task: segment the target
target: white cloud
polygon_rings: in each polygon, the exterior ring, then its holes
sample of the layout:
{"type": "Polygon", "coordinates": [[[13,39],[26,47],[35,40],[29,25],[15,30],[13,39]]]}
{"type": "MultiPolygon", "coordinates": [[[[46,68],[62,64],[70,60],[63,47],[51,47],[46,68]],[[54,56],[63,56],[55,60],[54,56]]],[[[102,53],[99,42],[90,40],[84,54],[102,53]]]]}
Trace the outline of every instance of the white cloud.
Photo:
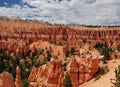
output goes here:
{"type": "Polygon", "coordinates": [[[4,2],[4,5],[8,5],[8,3],[6,2],[4,2]]]}
{"type": "Polygon", "coordinates": [[[25,18],[30,19],[34,19],[41,20],[53,23],[57,23],[72,24],[72,23],[77,24],[85,24],[90,25],[88,24],[95,25],[104,25],[119,24],[120,26],[120,14],[119,16],[120,10],[119,11],[120,5],[120,0],[72,0],[68,2],[67,0],[64,0],[60,2],[58,2],[58,0],[56,2],[53,0],[23,0],[24,3],[26,3],[31,6],[36,7],[34,8],[30,8],[29,6],[25,5],[24,6],[18,5],[14,5],[10,8],[2,7],[0,7],[0,15],[4,16],[15,17],[25,18]]]}

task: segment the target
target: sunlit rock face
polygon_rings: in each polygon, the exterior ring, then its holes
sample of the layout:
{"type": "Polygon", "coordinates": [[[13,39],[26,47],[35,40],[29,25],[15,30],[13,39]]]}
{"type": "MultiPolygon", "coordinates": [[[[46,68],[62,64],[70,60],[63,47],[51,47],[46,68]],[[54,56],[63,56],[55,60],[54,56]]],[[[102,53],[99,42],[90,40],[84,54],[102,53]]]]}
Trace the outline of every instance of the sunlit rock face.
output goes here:
{"type": "Polygon", "coordinates": [[[83,57],[85,58],[75,57],[77,58],[70,58],[66,68],[68,73],[69,73],[70,77],[71,77],[72,85],[74,87],[78,87],[79,85],[84,83],[85,82],[86,82],[91,79],[95,76],[98,70],[99,66],[98,63],[99,65],[99,59],[97,58],[95,59],[91,57],[92,58],[87,58],[83,57]]]}
{"type": "Polygon", "coordinates": [[[120,40],[119,42],[120,36],[120,27],[93,27],[77,26],[73,26],[55,25],[51,25],[43,23],[39,23],[34,21],[29,22],[20,20],[14,20],[4,19],[0,19],[1,24],[0,25],[0,39],[7,39],[9,36],[9,38],[20,39],[26,40],[30,42],[34,42],[40,40],[42,40],[50,42],[62,43],[63,46],[68,46],[68,50],[71,47],[75,47],[76,49],[80,47],[80,43],[84,41],[86,41],[92,43],[94,45],[98,42],[106,42],[110,48],[111,47],[118,48],[120,45],[120,40]],[[22,26],[23,25],[25,26],[22,26]]]}
{"type": "MultiPolygon", "coordinates": [[[[68,58],[67,57],[66,64],[66,71],[70,76],[72,83],[72,87],[77,87],[85,82],[89,81],[91,79],[95,76],[98,71],[99,67],[99,62],[100,54],[99,56],[95,49],[90,49],[92,50],[88,49],[87,48],[89,47],[86,47],[86,49],[86,50],[81,52],[85,55],[76,56],[78,55],[76,55],[72,56],[68,58]],[[87,50],[89,51],[87,52],[86,52],[87,50]]],[[[46,64],[39,67],[40,68],[33,67],[29,77],[28,79],[30,83],[30,87],[35,87],[37,85],[38,87],[42,87],[46,86],[51,87],[62,87],[63,83],[64,75],[65,71],[63,71],[63,69],[60,63],[57,58],[53,57],[51,60],[51,61],[46,64]]]]}
{"type": "MultiPolygon", "coordinates": [[[[91,48],[92,47],[98,42],[104,43],[103,42],[107,43],[108,47],[115,48],[117,49],[120,45],[120,40],[119,42],[120,36],[120,27],[93,27],[95,28],[80,26],[78,27],[76,26],[53,25],[50,25],[42,23],[39,23],[35,21],[28,22],[20,20],[19,21],[13,20],[3,19],[2,21],[0,20],[1,25],[0,26],[0,37],[1,41],[0,44],[0,48],[3,52],[7,51],[6,52],[12,55],[15,50],[17,55],[21,58],[23,55],[27,56],[28,53],[29,55],[29,51],[33,54],[37,52],[41,47],[48,49],[51,47],[53,50],[54,48],[53,55],[60,53],[59,56],[58,60],[56,59],[51,59],[51,61],[46,64],[39,67],[40,68],[33,67],[29,77],[30,87],[37,87],[35,86],[42,87],[46,86],[51,87],[61,87],[63,84],[64,72],[60,62],[58,61],[63,60],[65,60],[63,54],[72,47],[73,47],[79,51],[81,51],[80,52],[79,56],[74,56],[70,58],[69,57],[67,61],[67,65],[66,69],[69,74],[71,78],[73,87],[77,87],[81,84],[89,80],[94,77],[94,76],[98,70],[99,56],[100,56],[98,52],[95,49],[91,48]],[[86,45],[83,49],[81,45],[81,41],[85,43],[86,41],[90,43],[91,43],[92,46],[86,45]],[[60,41],[62,46],[56,46],[60,41]],[[49,43],[52,43],[52,45],[49,45],[49,43]],[[29,44],[25,42],[27,42],[28,40],[29,44]],[[18,38],[17,39],[17,40],[14,39],[18,38]],[[81,46],[81,50],[80,47],[80,45],[81,46]],[[25,26],[20,26],[23,25],[25,26]],[[7,39],[10,38],[12,39],[7,39]]],[[[12,82],[6,87],[14,87],[14,82],[11,77],[8,74],[4,73],[0,76],[1,79],[0,82],[2,86],[3,87],[3,84],[6,80],[1,77],[4,76],[8,76],[3,78],[8,78],[8,83],[9,81],[9,76],[10,78],[12,82]]],[[[20,71],[21,70],[17,69],[16,84],[19,83],[21,84],[20,77],[20,71]]],[[[112,56],[113,60],[115,56],[115,55],[112,56]]]]}
{"type": "Polygon", "coordinates": [[[12,75],[7,72],[2,72],[4,73],[0,74],[0,87],[15,87],[14,79],[13,79],[12,75]]]}
{"type": "Polygon", "coordinates": [[[17,67],[16,70],[16,76],[15,83],[16,87],[22,87],[21,74],[20,75],[21,71],[19,67],[17,67]]]}
{"type": "Polygon", "coordinates": [[[106,42],[108,46],[113,48],[114,47],[115,49],[119,47],[120,45],[120,40],[119,42],[120,36],[120,27],[93,27],[77,26],[73,26],[55,25],[51,25],[43,23],[33,22],[28,22],[20,20],[14,20],[4,19],[0,19],[1,24],[0,25],[0,39],[4,40],[8,38],[18,39],[22,39],[30,42],[34,42],[40,40],[42,40],[50,42],[56,42],[57,44],[60,43],[64,46],[68,46],[68,50],[71,47],[75,47],[76,49],[80,47],[80,43],[84,41],[86,41],[92,43],[94,45],[98,42],[106,42]],[[22,26],[23,25],[25,26],[22,26]]]}
{"type": "Polygon", "coordinates": [[[85,46],[80,49],[80,55],[78,56],[74,55],[76,56],[72,56],[69,58],[67,58],[67,65],[66,67],[67,71],[69,74],[71,78],[72,84],[73,87],[77,87],[85,82],[89,81],[91,79],[95,76],[98,71],[99,67],[99,60],[101,57],[98,51],[91,47],[87,44],[85,46]]]}
{"type": "Polygon", "coordinates": [[[55,61],[52,61],[44,65],[39,67],[40,68],[33,67],[32,70],[28,79],[30,83],[30,87],[37,87],[35,86],[42,87],[62,87],[63,83],[62,85],[63,82],[64,74],[61,64],[57,61],[53,60],[55,61]]]}

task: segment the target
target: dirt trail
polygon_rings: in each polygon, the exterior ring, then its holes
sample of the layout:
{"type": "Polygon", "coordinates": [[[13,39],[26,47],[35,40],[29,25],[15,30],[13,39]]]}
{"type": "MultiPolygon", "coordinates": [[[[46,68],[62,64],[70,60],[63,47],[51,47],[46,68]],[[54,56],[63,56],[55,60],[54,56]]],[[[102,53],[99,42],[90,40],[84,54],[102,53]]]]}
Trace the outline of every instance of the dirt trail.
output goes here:
{"type": "Polygon", "coordinates": [[[78,87],[112,87],[112,85],[110,81],[110,79],[115,77],[114,71],[117,66],[120,65],[120,59],[115,59],[117,60],[110,60],[107,64],[109,68],[109,72],[104,75],[100,76],[102,77],[100,78],[99,79],[95,81],[95,78],[87,82],[80,86],[78,87]]]}

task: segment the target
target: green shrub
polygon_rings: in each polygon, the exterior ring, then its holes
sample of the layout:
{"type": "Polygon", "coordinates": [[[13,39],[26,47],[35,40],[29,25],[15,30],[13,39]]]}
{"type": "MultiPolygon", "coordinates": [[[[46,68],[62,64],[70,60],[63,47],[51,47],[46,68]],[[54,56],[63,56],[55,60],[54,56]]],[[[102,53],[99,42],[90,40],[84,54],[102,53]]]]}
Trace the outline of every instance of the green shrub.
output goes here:
{"type": "Polygon", "coordinates": [[[94,81],[95,81],[101,78],[101,75],[97,75],[99,76],[96,76],[94,81]]]}
{"type": "Polygon", "coordinates": [[[76,51],[74,47],[73,46],[70,50],[70,54],[73,55],[75,54],[75,50],[76,51]]]}
{"type": "Polygon", "coordinates": [[[22,80],[22,87],[29,87],[29,83],[27,79],[23,79],[25,80],[22,80]]]}
{"type": "Polygon", "coordinates": [[[100,69],[100,74],[102,75],[106,74],[109,70],[108,66],[106,65],[101,68],[100,69]]]}
{"type": "Polygon", "coordinates": [[[66,73],[65,78],[63,81],[63,83],[64,87],[72,87],[72,85],[70,77],[68,73],[66,73]]]}
{"type": "Polygon", "coordinates": [[[116,67],[114,72],[115,74],[115,78],[111,79],[111,83],[112,83],[114,87],[120,87],[120,64],[117,68],[116,67]]]}

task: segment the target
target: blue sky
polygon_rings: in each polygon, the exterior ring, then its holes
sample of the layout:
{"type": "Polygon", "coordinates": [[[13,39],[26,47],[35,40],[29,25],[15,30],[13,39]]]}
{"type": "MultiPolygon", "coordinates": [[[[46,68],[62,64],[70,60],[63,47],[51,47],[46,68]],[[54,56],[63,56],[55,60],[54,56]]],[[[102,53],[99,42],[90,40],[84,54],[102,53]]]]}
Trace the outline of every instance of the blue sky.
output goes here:
{"type": "Polygon", "coordinates": [[[19,3],[23,1],[21,0],[1,0],[0,3],[1,8],[2,7],[6,6],[6,3],[9,7],[10,6],[14,4],[21,4],[19,3]]]}
{"type": "Polygon", "coordinates": [[[120,0],[1,0],[0,3],[0,16],[5,16],[9,17],[18,18],[18,17],[24,19],[35,19],[47,22],[53,23],[72,24],[77,24],[94,25],[120,25],[120,0]]]}

